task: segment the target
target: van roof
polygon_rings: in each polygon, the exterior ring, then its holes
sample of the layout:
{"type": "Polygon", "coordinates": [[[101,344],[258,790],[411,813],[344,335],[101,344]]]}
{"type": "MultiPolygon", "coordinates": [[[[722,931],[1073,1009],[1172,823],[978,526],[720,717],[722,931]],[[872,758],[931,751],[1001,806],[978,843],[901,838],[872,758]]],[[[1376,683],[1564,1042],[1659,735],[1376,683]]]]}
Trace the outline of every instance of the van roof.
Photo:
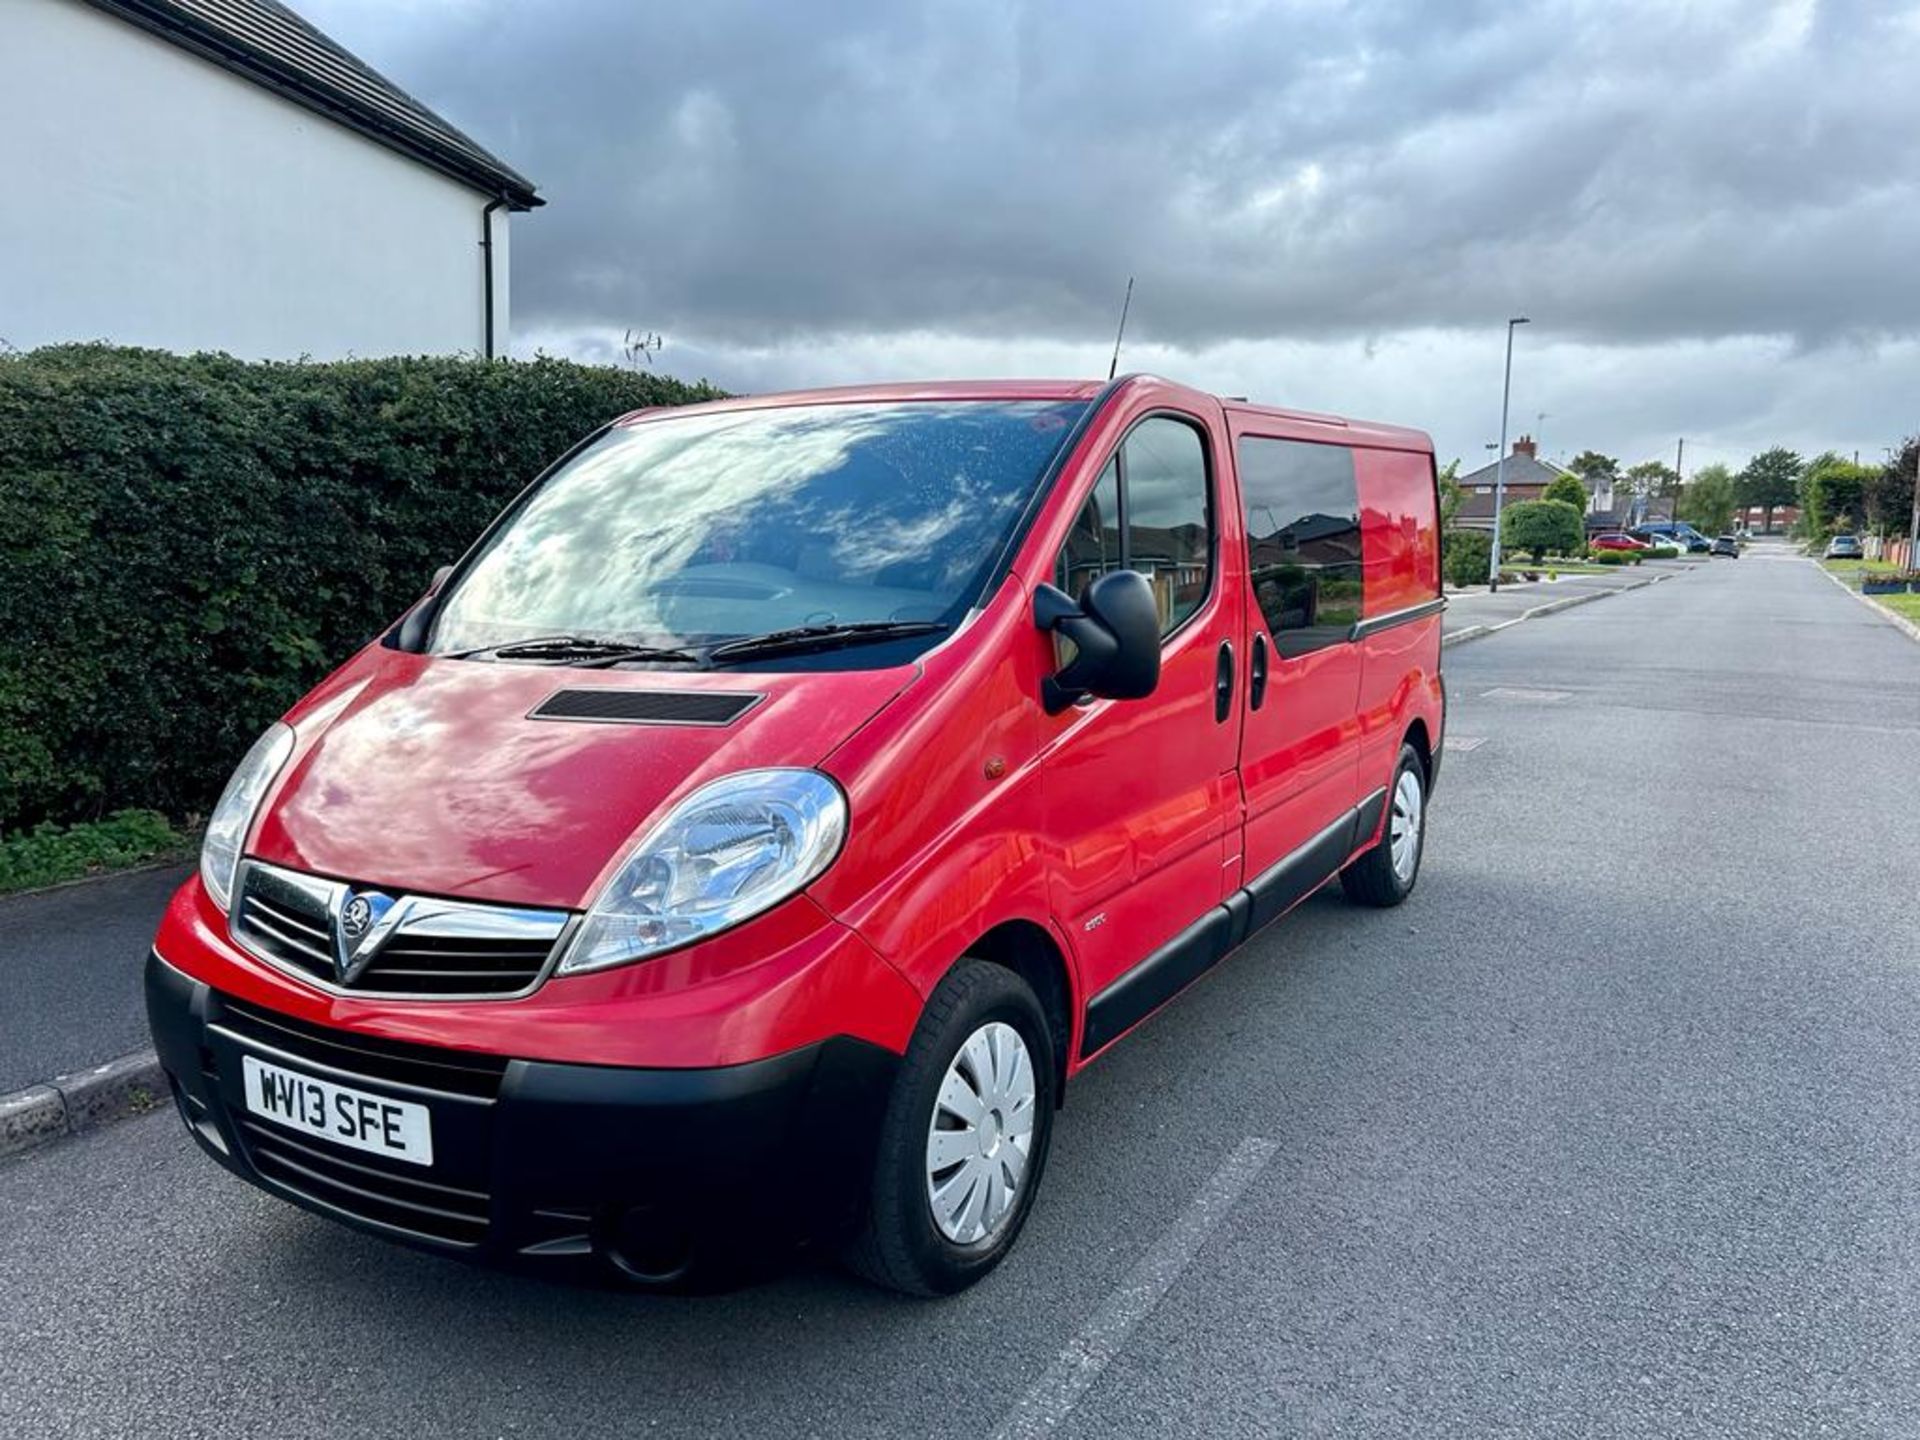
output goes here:
{"type": "Polygon", "coordinates": [[[1317,430],[1327,439],[1339,438],[1354,443],[1431,452],[1431,439],[1420,430],[1309,411],[1253,404],[1240,397],[1220,397],[1151,375],[1129,374],[1114,381],[1044,379],[925,381],[823,388],[734,397],[688,406],[652,407],[624,414],[615,424],[626,424],[691,412],[714,412],[819,404],[991,399],[1061,401],[1097,399],[1109,390],[1150,387],[1185,392],[1193,401],[1210,401],[1221,406],[1238,428],[1259,428],[1261,421],[1275,423],[1291,434],[1310,435],[1317,430]]]}

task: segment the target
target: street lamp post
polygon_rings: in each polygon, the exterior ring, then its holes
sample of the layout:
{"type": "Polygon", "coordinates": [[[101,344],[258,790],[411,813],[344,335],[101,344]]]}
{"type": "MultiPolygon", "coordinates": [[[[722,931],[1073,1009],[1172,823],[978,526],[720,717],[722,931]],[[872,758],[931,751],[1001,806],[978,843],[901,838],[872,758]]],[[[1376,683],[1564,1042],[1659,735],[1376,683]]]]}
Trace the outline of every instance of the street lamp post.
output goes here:
{"type": "Polygon", "coordinates": [[[1515,327],[1531,322],[1528,317],[1513,317],[1507,323],[1506,352],[1499,448],[1496,466],[1495,511],[1490,560],[1490,589],[1497,592],[1501,558],[1501,541],[1502,509],[1504,501],[1504,474],[1507,457],[1512,358],[1515,327]]]}

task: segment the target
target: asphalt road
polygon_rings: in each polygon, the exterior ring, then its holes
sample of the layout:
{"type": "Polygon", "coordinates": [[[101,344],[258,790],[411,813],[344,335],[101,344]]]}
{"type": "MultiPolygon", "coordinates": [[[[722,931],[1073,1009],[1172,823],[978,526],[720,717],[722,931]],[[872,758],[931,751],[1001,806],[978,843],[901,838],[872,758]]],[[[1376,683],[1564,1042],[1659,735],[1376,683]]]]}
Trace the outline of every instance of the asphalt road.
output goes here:
{"type": "Polygon", "coordinates": [[[0,1093],[91,1066],[148,1045],[140,970],[167,901],[191,868],[182,864],[0,901],[0,1093]]]}
{"type": "Polygon", "coordinates": [[[1920,650],[1801,562],[1753,557],[1539,620],[1447,653],[1454,724],[1419,892],[1397,912],[1360,912],[1324,891],[1097,1066],[1070,1094],[1041,1200],[1022,1244],[995,1278],[952,1302],[905,1303],[818,1268],[719,1299],[691,1300],[578,1291],[416,1256],[309,1218],[225,1177],[161,1114],[0,1164],[0,1433],[41,1436],[980,1435],[1023,1409],[1077,1334],[1055,1435],[1870,1435],[1920,1431],[1919,1064],[1920,650]]]}

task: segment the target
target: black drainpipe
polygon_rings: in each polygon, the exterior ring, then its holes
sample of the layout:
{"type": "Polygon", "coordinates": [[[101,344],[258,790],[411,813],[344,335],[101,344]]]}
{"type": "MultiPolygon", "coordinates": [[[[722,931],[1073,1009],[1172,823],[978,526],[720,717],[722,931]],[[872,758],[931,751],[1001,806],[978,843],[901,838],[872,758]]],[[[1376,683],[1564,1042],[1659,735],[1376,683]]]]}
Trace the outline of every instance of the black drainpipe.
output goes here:
{"type": "Polygon", "coordinates": [[[506,207],[509,202],[502,198],[490,201],[483,209],[481,246],[483,255],[484,321],[484,345],[485,357],[490,360],[495,358],[494,329],[494,288],[492,218],[495,211],[506,207]]]}

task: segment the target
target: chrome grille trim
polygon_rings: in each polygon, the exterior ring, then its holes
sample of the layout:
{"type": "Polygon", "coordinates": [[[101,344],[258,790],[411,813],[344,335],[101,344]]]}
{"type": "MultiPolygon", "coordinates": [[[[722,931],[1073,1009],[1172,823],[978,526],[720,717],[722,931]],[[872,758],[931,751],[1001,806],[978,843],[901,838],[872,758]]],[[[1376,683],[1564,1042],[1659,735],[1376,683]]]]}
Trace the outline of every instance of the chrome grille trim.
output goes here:
{"type": "Polygon", "coordinates": [[[356,969],[344,984],[338,979],[336,935],[342,909],[360,887],[247,858],[238,869],[229,924],[234,939],[253,956],[329,994],[370,998],[444,1001],[509,1000],[527,996],[547,980],[577,919],[571,912],[496,905],[401,893],[354,957],[356,969]],[[481,983],[494,975],[509,988],[481,983]]]}

